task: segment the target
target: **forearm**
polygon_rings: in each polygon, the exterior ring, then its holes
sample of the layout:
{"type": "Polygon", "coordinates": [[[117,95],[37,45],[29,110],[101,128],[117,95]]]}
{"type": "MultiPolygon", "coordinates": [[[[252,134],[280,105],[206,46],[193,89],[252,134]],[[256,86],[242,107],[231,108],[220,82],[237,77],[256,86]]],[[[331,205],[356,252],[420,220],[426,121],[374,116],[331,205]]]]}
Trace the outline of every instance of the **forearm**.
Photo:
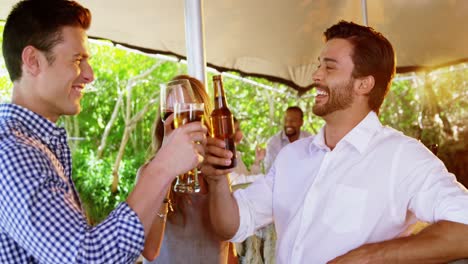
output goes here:
{"type": "Polygon", "coordinates": [[[214,230],[222,239],[227,240],[233,237],[237,231],[239,226],[240,220],[239,212],[237,203],[230,190],[227,178],[223,177],[215,182],[209,182],[209,203],[210,219],[214,230]]]}
{"type": "Polygon", "coordinates": [[[467,225],[446,221],[440,221],[428,227],[418,234],[410,237],[403,238],[401,243],[396,242],[394,252],[397,253],[398,258],[396,263],[446,263],[453,260],[465,258],[468,258],[468,245],[467,241],[468,237],[468,227],[467,225]]]}
{"type": "Polygon", "coordinates": [[[148,236],[146,237],[145,242],[144,249],[142,254],[146,259],[151,261],[155,259],[159,254],[164,234],[168,211],[169,213],[169,200],[168,196],[169,192],[167,192],[166,198],[165,202],[162,203],[156,218],[154,220],[148,236]]]}
{"type": "Polygon", "coordinates": [[[429,264],[434,263],[445,263],[459,259],[468,258],[468,243],[466,243],[468,236],[468,226],[462,224],[446,221],[441,221],[432,225],[415,235],[377,243],[365,245],[346,254],[329,263],[353,263],[353,260],[361,259],[365,259],[364,263],[391,263],[414,264],[425,263],[429,264]]]}
{"type": "Polygon", "coordinates": [[[139,179],[133,190],[127,198],[127,202],[131,208],[135,211],[144,227],[145,235],[145,239],[149,234],[153,223],[158,216],[159,208],[163,201],[167,191],[171,183],[172,179],[164,170],[157,169],[153,170],[150,168],[146,167],[141,170],[139,179]]]}

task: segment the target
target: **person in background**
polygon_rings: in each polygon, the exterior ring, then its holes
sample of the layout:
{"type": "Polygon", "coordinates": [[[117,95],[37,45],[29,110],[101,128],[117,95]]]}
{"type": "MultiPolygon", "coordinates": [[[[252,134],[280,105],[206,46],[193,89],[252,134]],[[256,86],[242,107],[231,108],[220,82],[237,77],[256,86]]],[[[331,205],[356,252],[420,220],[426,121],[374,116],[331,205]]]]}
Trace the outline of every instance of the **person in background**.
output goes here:
{"type": "MultiPolygon", "coordinates": [[[[208,213],[208,197],[205,180],[200,175],[201,193],[191,194],[187,194],[177,193],[172,190],[176,180],[166,189],[167,196],[158,213],[159,217],[155,218],[150,232],[146,238],[143,254],[145,263],[171,264],[200,263],[226,264],[228,260],[229,248],[229,242],[224,242],[220,240],[214,232],[210,224],[208,213]]],[[[203,102],[205,107],[204,119],[205,121],[205,126],[209,127],[209,117],[212,110],[212,104],[203,84],[197,79],[187,75],[177,75],[173,80],[188,79],[198,102],[203,102]]],[[[159,153],[164,135],[170,128],[171,118],[167,120],[165,126],[159,115],[155,121],[153,132],[151,151],[149,160],[159,153]]],[[[136,182],[140,182],[139,177],[136,182]]]]}
{"type": "MultiPolygon", "coordinates": [[[[254,162],[249,170],[242,159],[242,153],[237,150],[236,159],[237,157],[237,164],[233,171],[230,175],[231,184],[234,189],[240,185],[248,184],[252,182],[259,177],[263,177],[261,169],[261,163],[265,156],[265,150],[260,148],[257,145],[255,153],[255,158],[254,162]]],[[[240,126],[240,121],[234,117],[234,131],[235,129],[234,142],[237,148],[244,136],[240,126]]]]}
{"type": "Polygon", "coordinates": [[[297,106],[291,106],[286,109],[284,120],[284,126],[283,130],[279,132],[270,138],[267,142],[266,151],[266,155],[264,163],[265,167],[265,171],[268,172],[272,165],[276,157],[282,148],[290,143],[294,142],[299,139],[305,138],[311,136],[309,132],[300,130],[303,124],[304,115],[301,108],[297,106]]]}
{"type": "Polygon", "coordinates": [[[218,170],[210,165],[224,164],[233,154],[223,148],[224,142],[211,138],[207,140],[207,153],[203,168],[209,186],[210,200],[210,216],[216,232],[224,238],[233,241],[243,241],[257,229],[274,221],[278,237],[276,251],[277,263],[327,263],[331,264],[364,263],[443,263],[468,257],[468,190],[462,186],[437,157],[420,142],[380,123],[378,116],[379,110],[390,87],[395,71],[395,55],[391,43],[380,33],[371,28],[350,22],[341,21],[324,31],[326,42],[318,58],[319,65],[312,76],[317,92],[312,112],[325,120],[325,124],[316,136],[302,139],[287,145],[281,150],[265,178],[257,180],[247,188],[231,193],[224,175],[231,170],[218,170]],[[401,235],[417,220],[433,223],[418,234],[407,236],[401,235]]]}
{"type": "Polygon", "coordinates": [[[54,0],[41,1],[26,0],[16,3],[7,18],[3,35],[3,54],[13,87],[11,103],[0,104],[0,263],[134,263],[143,249],[144,237],[148,235],[153,220],[158,217],[154,205],[162,202],[168,186],[177,175],[197,166],[203,159],[206,128],[199,122],[189,124],[178,129],[165,139],[165,143],[153,160],[140,169],[140,181],[131,192],[125,202],[120,203],[103,222],[95,226],[89,226],[72,178],[71,157],[66,131],[55,124],[62,115],[77,115],[81,109],[80,103],[85,86],[94,80],[94,74],[89,62],[86,31],[91,23],[91,12],[74,1],[54,0]],[[191,144],[194,140],[201,141],[200,145],[191,144]]]}

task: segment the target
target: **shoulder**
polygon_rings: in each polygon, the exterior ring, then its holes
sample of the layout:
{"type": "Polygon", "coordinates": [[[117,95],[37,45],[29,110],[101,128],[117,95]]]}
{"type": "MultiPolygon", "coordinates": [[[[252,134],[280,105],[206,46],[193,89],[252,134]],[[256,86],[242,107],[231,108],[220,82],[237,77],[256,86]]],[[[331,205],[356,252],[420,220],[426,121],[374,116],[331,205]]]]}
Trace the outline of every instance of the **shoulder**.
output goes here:
{"type": "Polygon", "coordinates": [[[397,130],[390,127],[386,127],[384,126],[375,137],[375,139],[371,141],[369,148],[392,156],[392,159],[405,166],[401,167],[410,168],[424,164],[432,164],[438,166],[444,166],[442,162],[423,144],[418,140],[408,136],[397,130]]]}
{"type": "Polygon", "coordinates": [[[402,132],[390,127],[384,126],[375,134],[375,136],[371,143],[374,147],[379,146],[383,146],[388,147],[392,146],[397,147],[403,145],[419,146],[422,145],[419,141],[414,138],[410,137],[406,135],[402,132]]]}
{"type": "Polygon", "coordinates": [[[269,138],[267,142],[267,146],[268,145],[274,144],[280,141],[281,139],[282,131],[277,132],[275,135],[274,135],[269,138]]]}
{"type": "Polygon", "coordinates": [[[18,127],[9,127],[0,125],[0,173],[5,173],[6,172],[11,175],[18,174],[29,174],[33,171],[42,171],[49,166],[49,160],[46,154],[41,150],[39,140],[35,139],[23,131],[18,127]]]}
{"type": "Polygon", "coordinates": [[[283,156],[286,155],[290,156],[291,155],[296,155],[300,156],[305,154],[308,153],[309,148],[312,143],[314,137],[305,137],[307,138],[302,138],[295,141],[289,144],[282,148],[281,152],[283,156]]]}
{"type": "Polygon", "coordinates": [[[301,130],[300,134],[301,136],[301,138],[309,137],[313,135],[313,134],[307,131],[301,130]]]}

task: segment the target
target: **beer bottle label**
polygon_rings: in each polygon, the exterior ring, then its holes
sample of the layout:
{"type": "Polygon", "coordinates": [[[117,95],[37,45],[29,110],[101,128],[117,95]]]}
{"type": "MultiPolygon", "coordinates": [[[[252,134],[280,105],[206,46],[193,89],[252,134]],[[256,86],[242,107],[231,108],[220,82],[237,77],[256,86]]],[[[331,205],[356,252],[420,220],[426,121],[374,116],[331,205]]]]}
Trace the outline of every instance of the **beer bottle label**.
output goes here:
{"type": "Polygon", "coordinates": [[[211,117],[212,123],[213,135],[217,138],[223,139],[226,138],[233,137],[234,133],[233,126],[234,128],[232,115],[230,116],[213,116],[211,117]]]}

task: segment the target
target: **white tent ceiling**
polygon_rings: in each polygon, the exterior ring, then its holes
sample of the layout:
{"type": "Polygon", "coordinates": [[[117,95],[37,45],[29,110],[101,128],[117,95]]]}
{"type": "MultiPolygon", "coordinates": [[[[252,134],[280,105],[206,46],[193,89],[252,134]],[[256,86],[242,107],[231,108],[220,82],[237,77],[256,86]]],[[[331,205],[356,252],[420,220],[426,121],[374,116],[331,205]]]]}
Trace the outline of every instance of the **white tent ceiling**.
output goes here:
{"type": "MultiPolygon", "coordinates": [[[[209,65],[222,70],[228,69],[251,75],[265,77],[285,83],[295,88],[308,86],[311,82],[311,73],[323,44],[322,33],[325,29],[341,19],[362,23],[361,1],[357,0],[203,0],[204,12],[206,59],[209,65]]],[[[429,69],[468,60],[468,0],[368,0],[368,24],[387,36],[396,49],[398,70],[402,72],[425,68],[429,69]]],[[[184,0],[78,0],[93,12],[93,22],[88,35],[161,53],[167,53],[185,57],[184,8],[184,0]]],[[[17,0],[0,0],[0,19],[5,19],[11,7],[17,0]]]]}

